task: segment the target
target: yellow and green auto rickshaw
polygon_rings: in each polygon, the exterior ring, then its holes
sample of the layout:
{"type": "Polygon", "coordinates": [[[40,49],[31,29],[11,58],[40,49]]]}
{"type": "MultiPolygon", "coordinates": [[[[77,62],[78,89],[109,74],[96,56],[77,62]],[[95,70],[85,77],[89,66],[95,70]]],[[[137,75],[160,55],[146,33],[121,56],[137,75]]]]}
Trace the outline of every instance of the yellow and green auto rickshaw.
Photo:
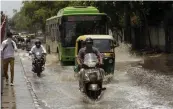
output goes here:
{"type": "MultiPolygon", "coordinates": [[[[75,52],[75,57],[77,58],[78,53],[81,48],[85,46],[84,43],[87,37],[88,39],[89,37],[93,39],[93,46],[97,48],[99,50],[103,57],[103,69],[104,69],[106,74],[104,75],[114,74],[115,62],[115,52],[114,48],[118,46],[116,43],[116,42],[112,36],[108,35],[81,35],[83,36],[79,36],[76,41],[75,52]]],[[[75,58],[75,63],[74,72],[79,72],[78,64],[76,59],[75,58]]]]}

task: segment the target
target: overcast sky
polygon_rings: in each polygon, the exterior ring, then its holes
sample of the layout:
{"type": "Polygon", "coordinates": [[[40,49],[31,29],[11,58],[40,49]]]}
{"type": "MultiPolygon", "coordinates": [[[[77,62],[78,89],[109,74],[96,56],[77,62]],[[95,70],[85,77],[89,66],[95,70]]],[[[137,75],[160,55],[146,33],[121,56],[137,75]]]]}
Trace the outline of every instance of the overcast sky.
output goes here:
{"type": "Polygon", "coordinates": [[[20,11],[20,9],[22,6],[22,0],[15,1],[5,0],[1,0],[1,11],[2,11],[8,15],[10,17],[14,16],[13,15],[13,9],[15,9],[19,11],[20,11]]]}

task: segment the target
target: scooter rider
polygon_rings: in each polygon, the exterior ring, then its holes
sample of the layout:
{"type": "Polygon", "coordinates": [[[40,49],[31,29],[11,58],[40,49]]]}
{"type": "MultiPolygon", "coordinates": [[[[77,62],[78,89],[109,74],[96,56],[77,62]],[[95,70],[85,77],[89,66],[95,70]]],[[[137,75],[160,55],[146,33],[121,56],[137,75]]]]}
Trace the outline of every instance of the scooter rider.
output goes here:
{"type": "MultiPolygon", "coordinates": [[[[80,76],[82,72],[83,74],[84,69],[82,67],[83,61],[84,63],[84,58],[85,54],[90,53],[95,53],[98,58],[100,66],[101,64],[102,66],[102,59],[101,54],[97,48],[93,47],[93,40],[91,38],[87,38],[85,41],[85,47],[81,48],[79,51],[77,59],[78,64],[80,69],[79,74],[80,76]]],[[[79,79],[79,83],[80,91],[82,89],[83,90],[82,86],[83,88],[83,86],[81,81],[79,79]]],[[[100,69],[104,74],[104,70],[100,68],[100,69]]]]}
{"type": "Polygon", "coordinates": [[[99,60],[99,64],[102,64],[102,61],[101,54],[97,48],[93,47],[93,40],[91,38],[87,38],[85,41],[85,47],[81,48],[79,51],[77,60],[80,67],[82,66],[85,54],[90,53],[95,53],[99,60]]]}
{"type": "MultiPolygon", "coordinates": [[[[29,51],[29,55],[34,54],[37,52],[40,52],[38,53],[43,54],[44,58],[43,56],[44,60],[43,64],[44,66],[46,61],[45,54],[46,56],[46,51],[42,44],[41,45],[41,41],[40,40],[36,40],[35,43],[36,44],[32,47],[30,53],[29,51]]],[[[34,61],[32,61],[32,65],[33,67],[32,71],[36,70],[34,68],[34,61]]]]}
{"type": "Polygon", "coordinates": [[[26,44],[30,43],[31,41],[31,39],[28,35],[26,38],[26,44]]]}

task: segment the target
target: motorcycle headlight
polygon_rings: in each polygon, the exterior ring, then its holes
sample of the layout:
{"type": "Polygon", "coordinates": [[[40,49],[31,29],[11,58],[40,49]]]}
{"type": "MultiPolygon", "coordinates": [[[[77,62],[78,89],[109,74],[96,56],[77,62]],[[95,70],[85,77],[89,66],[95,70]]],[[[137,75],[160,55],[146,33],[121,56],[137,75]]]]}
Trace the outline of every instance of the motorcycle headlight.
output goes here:
{"type": "Polygon", "coordinates": [[[113,63],[113,59],[109,59],[109,63],[113,63]]]}
{"type": "Polygon", "coordinates": [[[87,65],[85,66],[91,67],[95,67],[96,66],[96,62],[88,62],[83,64],[87,65]]]}

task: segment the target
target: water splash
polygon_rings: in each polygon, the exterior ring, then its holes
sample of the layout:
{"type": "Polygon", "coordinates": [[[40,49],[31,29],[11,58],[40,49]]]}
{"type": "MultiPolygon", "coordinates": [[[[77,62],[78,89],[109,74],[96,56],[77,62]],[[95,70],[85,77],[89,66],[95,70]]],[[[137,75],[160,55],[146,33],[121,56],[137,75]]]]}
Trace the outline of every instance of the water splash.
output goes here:
{"type": "Polygon", "coordinates": [[[59,62],[58,59],[58,54],[48,54],[46,57],[46,65],[49,66],[50,66],[59,62]]]}
{"type": "Polygon", "coordinates": [[[119,47],[115,48],[115,50],[116,62],[121,62],[134,61],[138,61],[142,60],[142,58],[137,56],[135,53],[133,54],[130,53],[131,47],[131,46],[132,45],[128,44],[121,43],[119,47]]]}

